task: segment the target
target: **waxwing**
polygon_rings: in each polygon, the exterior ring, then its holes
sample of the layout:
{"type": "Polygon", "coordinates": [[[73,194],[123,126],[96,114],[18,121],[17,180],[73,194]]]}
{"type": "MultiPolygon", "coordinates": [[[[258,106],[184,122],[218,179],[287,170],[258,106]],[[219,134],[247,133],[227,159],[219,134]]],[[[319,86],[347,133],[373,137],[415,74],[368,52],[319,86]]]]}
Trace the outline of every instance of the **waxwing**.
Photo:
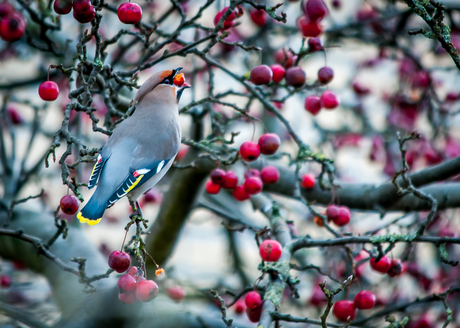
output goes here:
{"type": "Polygon", "coordinates": [[[185,83],[178,88],[174,80],[184,75],[178,73],[182,69],[164,70],[153,75],[141,86],[133,100],[137,105],[133,114],[118,125],[98,156],[89,180],[88,189],[93,188],[97,183],[97,188],[86,205],[77,215],[80,222],[95,225],[100,221],[105,210],[121,198],[127,195],[133,201],[137,201],[138,197],[151,188],[164,176],[171,166],[178,152],[181,141],[181,134],[178,117],[178,103],[183,90],[189,86],[185,83]]]}

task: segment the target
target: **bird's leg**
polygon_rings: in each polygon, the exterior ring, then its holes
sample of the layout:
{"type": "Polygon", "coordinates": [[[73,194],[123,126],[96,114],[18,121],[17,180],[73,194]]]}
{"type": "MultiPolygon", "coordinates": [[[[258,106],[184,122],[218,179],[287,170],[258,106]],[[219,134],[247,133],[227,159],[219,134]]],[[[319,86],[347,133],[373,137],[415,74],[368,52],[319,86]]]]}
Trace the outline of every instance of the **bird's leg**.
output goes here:
{"type": "Polygon", "coordinates": [[[143,218],[143,214],[140,205],[138,201],[134,201],[128,197],[129,202],[131,206],[133,212],[130,216],[130,221],[124,229],[128,231],[131,226],[132,225],[136,223],[142,222],[143,225],[146,230],[149,226],[147,225],[148,221],[143,218]]]}
{"type": "Polygon", "coordinates": [[[143,219],[143,215],[141,207],[138,201],[135,202],[136,206],[136,207],[140,217],[143,219]]]}
{"type": "Polygon", "coordinates": [[[130,217],[133,219],[138,219],[143,220],[143,214],[138,201],[134,201],[129,198],[128,199],[132,210],[132,214],[130,217]]]}

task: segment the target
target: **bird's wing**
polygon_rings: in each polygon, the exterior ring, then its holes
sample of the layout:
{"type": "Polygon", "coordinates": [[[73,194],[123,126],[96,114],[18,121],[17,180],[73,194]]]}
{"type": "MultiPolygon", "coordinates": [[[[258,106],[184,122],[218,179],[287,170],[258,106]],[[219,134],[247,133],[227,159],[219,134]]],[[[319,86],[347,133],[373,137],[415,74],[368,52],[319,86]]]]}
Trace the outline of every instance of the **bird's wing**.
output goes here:
{"type": "Polygon", "coordinates": [[[98,187],[104,194],[103,199],[108,199],[106,205],[111,206],[119,199],[140,186],[162,170],[177,154],[180,143],[180,129],[177,122],[169,117],[164,118],[147,113],[138,112],[121,123],[115,130],[101,152],[102,158],[110,156],[103,168],[98,187]]]}
{"type": "Polygon", "coordinates": [[[138,168],[130,167],[129,174],[124,181],[112,195],[107,202],[107,207],[111,206],[118,200],[139,187],[144,183],[149,180],[155,175],[159,173],[162,169],[164,167],[168,164],[171,159],[155,161],[151,161],[150,163],[146,163],[145,157],[143,161],[136,160],[139,162],[143,162],[148,165],[142,165],[138,168]]]}
{"type": "Polygon", "coordinates": [[[88,185],[88,189],[91,189],[96,185],[105,163],[109,158],[111,156],[103,157],[100,153],[97,158],[97,160],[92,170],[91,175],[89,179],[88,185]]]}

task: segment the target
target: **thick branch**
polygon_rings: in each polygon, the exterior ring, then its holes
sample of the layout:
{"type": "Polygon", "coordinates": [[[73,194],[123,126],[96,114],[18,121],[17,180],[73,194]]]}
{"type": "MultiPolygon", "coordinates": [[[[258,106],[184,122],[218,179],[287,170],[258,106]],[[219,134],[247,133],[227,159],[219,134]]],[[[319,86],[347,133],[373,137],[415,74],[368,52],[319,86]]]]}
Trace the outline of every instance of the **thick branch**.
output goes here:
{"type": "MultiPolygon", "coordinates": [[[[146,250],[155,260],[159,265],[163,265],[172,253],[184,224],[195,204],[204,180],[210,172],[213,166],[211,165],[201,165],[197,163],[195,168],[180,170],[173,170],[169,191],[166,195],[162,204],[161,209],[153,225],[151,226],[150,233],[146,239],[146,250]]],[[[199,154],[197,150],[190,148],[183,162],[192,161],[199,154]]],[[[154,272],[153,269],[148,271],[154,272]]]]}
{"type": "MultiPolygon", "coordinates": [[[[302,189],[303,196],[311,203],[315,202],[324,205],[330,204],[333,200],[352,209],[376,211],[383,213],[387,211],[411,211],[430,210],[431,206],[430,202],[410,194],[402,196],[398,195],[398,189],[390,182],[379,186],[371,184],[351,183],[341,183],[339,189],[335,190],[322,190],[318,182],[313,189],[302,189]]],[[[415,187],[426,186],[419,189],[424,193],[433,197],[438,203],[438,209],[453,208],[460,206],[460,183],[447,183],[424,186],[427,184],[442,181],[460,173],[460,156],[454,159],[410,175],[409,177],[415,187]]],[[[271,185],[266,185],[264,190],[280,194],[291,197],[295,197],[294,192],[298,182],[294,171],[280,166],[278,166],[281,175],[278,183],[271,185]]],[[[398,179],[399,186],[405,186],[404,181],[398,179]]],[[[254,167],[261,167],[263,163],[257,162],[254,167]]]]}

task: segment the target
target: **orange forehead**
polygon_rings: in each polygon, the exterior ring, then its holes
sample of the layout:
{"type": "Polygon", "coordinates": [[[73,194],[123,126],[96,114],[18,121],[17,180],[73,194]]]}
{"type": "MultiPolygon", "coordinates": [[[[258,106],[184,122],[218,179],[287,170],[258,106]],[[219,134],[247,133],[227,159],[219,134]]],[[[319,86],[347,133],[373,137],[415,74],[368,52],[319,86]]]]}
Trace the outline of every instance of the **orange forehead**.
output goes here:
{"type": "Polygon", "coordinates": [[[161,72],[160,75],[161,79],[171,76],[173,72],[172,70],[165,70],[161,72]]]}

